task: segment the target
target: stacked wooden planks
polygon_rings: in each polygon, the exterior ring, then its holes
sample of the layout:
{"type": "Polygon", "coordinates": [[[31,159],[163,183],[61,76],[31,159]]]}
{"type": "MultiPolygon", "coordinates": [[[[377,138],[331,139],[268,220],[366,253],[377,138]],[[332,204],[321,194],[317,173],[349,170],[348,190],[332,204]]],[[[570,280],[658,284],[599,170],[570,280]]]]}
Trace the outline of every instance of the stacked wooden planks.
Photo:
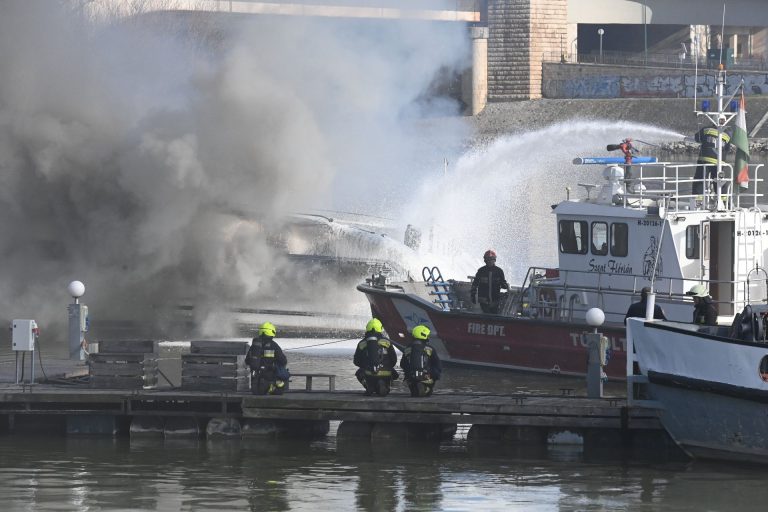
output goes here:
{"type": "Polygon", "coordinates": [[[247,391],[250,385],[249,372],[245,364],[245,355],[248,349],[248,344],[243,342],[195,340],[190,342],[190,354],[182,354],[182,377],[181,388],[185,390],[206,391],[247,391]]]}
{"type": "Polygon", "coordinates": [[[157,342],[152,340],[101,340],[99,344],[99,352],[88,355],[89,379],[91,388],[112,389],[136,389],[151,388],[157,386],[158,365],[157,361],[158,357],[157,342]]]}

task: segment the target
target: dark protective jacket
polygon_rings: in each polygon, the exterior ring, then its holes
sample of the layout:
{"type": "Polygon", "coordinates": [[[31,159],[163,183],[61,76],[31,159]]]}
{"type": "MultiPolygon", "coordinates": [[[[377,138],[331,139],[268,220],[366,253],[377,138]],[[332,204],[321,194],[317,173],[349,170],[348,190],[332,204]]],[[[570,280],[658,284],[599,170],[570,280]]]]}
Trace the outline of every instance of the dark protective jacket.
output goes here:
{"type": "MultiPolygon", "coordinates": [[[[626,313],[624,321],[625,325],[628,318],[632,317],[641,318],[646,318],[646,300],[642,299],[641,301],[631,304],[626,313]]],[[[654,314],[653,318],[655,319],[668,320],[663,310],[659,305],[655,304],[654,307],[654,314]]]]}
{"type": "Polygon", "coordinates": [[[496,266],[490,266],[486,265],[479,268],[473,280],[471,288],[471,296],[474,302],[475,295],[481,303],[494,303],[499,301],[501,287],[508,290],[509,286],[505,279],[504,273],[502,269],[496,266]]]}
{"type": "Polygon", "coordinates": [[[353,361],[355,365],[363,370],[369,375],[389,375],[397,363],[397,356],[394,348],[390,340],[377,333],[368,333],[358,344],[355,352],[353,361]]]}
{"type": "MultiPolygon", "coordinates": [[[[718,132],[717,128],[711,127],[704,127],[695,134],[695,141],[701,144],[697,161],[697,163],[704,164],[710,164],[717,165],[718,161],[717,156],[717,150],[718,132]]],[[[719,135],[723,142],[723,156],[730,149],[730,135],[724,131],[719,135]]]]}
{"type": "Polygon", "coordinates": [[[405,374],[405,378],[409,380],[422,380],[418,373],[423,371],[427,379],[438,380],[442,372],[442,366],[436,350],[427,343],[423,343],[419,340],[415,340],[412,344],[405,348],[400,364],[405,374]]]}
{"type": "Polygon", "coordinates": [[[706,296],[701,298],[694,308],[693,315],[693,323],[700,325],[707,325],[712,326],[717,325],[717,309],[710,296],[706,296]]]}
{"type": "Polygon", "coordinates": [[[269,370],[276,370],[279,368],[285,368],[287,364],[287,359],[280,347],[272,338],[264,337],[257,337],[253,339],[245,359],[245,363],[254,371],[258,371],[262,369],[269,370]]]}

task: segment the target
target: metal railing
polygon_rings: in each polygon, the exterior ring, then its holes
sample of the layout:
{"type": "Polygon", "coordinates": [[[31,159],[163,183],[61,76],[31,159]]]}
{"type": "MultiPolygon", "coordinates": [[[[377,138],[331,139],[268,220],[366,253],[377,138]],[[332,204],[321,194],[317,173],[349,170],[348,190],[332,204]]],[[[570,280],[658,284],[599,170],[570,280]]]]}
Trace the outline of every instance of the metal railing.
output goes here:
{"type": "MultiPolygon", "coordinates": [[[[667,53],[636,53],[613,51],[603,51],[602,55],[598,53],[569,53],[547,52],[543,54],[543,61],[576,64],[592,64],[618,66],[661,67],[667,68],[688,69],[692,70],[696,68],[696,60],[689,55],[681,60],[679,54],[667,53]]],[[[768,61],[763,57],[754,57],[750,58],[738,58],[729,63],[725,63],[728,70],[757,71],[763,71],[768,70],[768,61]]],[[[710,69],[717,69],[719,60],[702,57],[698,59],[698,68],[703,70],[710,69]]]]}
{"type": "MultiPolygon", "coordinates": [[[[642,288],[647,285],[647,276],[638,274],[624,275],[559,269],[557,278],[546,278],[544,273],[554,269],[539,267],[529,267],[521,292],[509,301],[502,314],[508,316],[528,316],[555,321],[571,322],[576,318],[583,319],[587,310],[593,307],[600,307],[604,312],[607,319],[612,319],[614,323],[620,322],[626,314],[627,300],[638,297],[642,288]],[[584,278],[594,279],[597,274],[597,284],[583,284],[584,278]],[[569,297],[567,305],[563,300],[551,301],[548,297],[569,297]],[[584,298],[577,303],[569,299],[575,295],[584,298]],[[622,298],[618,302],[610,299],[622,298]],[[611,305],[622,305],[618,309],[611,305]]],[[[658,297],[664,298],[665,304],[691,306],[685,292],[692,284],[702,283],[700,279],[659,276],[656,281],[664,283],[663,287],[658,285],[654,291],[658,297]]],[[[739,312],[749,303],[746,295],[742,298],[734,296],[732,300],[714,300],[715,305],[725,304],[732,305],[735,312],[739,312]]],[[[713,290],[719,285],[725,285],[736,288],[744,281],[725,281],[707,280],[706,284],[713,290]]],[[[765,297],[764,282],[753,282],[751,287],[759,288],[765,297]]]]}

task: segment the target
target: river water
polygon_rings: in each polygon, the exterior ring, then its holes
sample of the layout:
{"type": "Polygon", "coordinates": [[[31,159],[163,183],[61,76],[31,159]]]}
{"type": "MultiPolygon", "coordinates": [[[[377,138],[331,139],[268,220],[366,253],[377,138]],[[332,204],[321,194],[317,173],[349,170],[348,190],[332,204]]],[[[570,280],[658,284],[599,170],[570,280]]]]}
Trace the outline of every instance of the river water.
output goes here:
{"type": "MultiPolygon", "coordinates": [[[[578,446],[552,446],[531,451],[467,442],[465,429],[460,429],[453,441],[431,444],[337,442],[332,424],[331,435],[321,440],[249,440],[227,441],[55,437],[12,434],[0,437],[0,499],[4,511],[120,510],[337,511],[549,511],[668,510],[675,511],[764,510],[768,495],[768,468],[695,462],[628,461],[619,458],[587,459],[578,446]]],[[[559,394],[564,387],[583,395],[585,386],[580,379],[551,376],[534,376],[502,371],[447,367],[436,393],[461,393],[465,392],[559,394]]],[[[355,341],[282,340],[292,372],[317,371],[336,373],[338,389],[359,390],[351,361],[355,341]]],[[[609,383],[606,394],[621,394],[623,385],[609,383]]],[[[403,393],[402,382],[397,382],[393,393],[403,393]]]]}

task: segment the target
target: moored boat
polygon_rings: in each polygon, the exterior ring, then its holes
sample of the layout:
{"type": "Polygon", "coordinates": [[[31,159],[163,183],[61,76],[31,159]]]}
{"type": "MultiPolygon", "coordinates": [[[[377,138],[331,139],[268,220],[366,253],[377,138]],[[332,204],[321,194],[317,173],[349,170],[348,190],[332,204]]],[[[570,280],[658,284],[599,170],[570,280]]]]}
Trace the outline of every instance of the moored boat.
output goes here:
{"type": "Polygon", "coordinates": [[[768,305],[747,306],[730,326],[705,327],[668,321],[649,321],[633,318],[628,320],[627,332],[630,345],[634,347],[638,370],[647,382],[647,397],[659,404],[661,422],[676,443],[692,457],[700,458],[768,463],[768,416],[765,411],[768,401],[768,305]]]}
{"type": "MultiPolygon", "coordinates": [[[[570,188],[563,200],[551,208],[555,221],[558,261],[557,268],[531,266],[522,282],[511,288],[498,315],[483,313],[470,299],[471,282],[443,277],[437,268],[424,267],[421,280],[391,281],[383,276],[374,276],[356,288],[368,298],[373,315],[381,319],[393,342],[406,346],[410,329],[422,322],[432,330],[432,341],[446,362],[583,376],[586,371],[586,350],[582,335],[590,330],[584,318],[589,308],[600,307],[607,319],[601,330],[608,338],[612,356],[605,369],[610,378],[625,377],[626,343],[624,320],[629,305],[638,299],[641,288],[651,286],[656,300],[671,321],[690,322],[693,306],[686,293],[694,284],[705,284],[719,309],[719,323],[730,324],[735,314],[747,304],[746,295],[765,296],[765,283],[753,281],[747,289],[748,273],[763,262],[768,245],[768,206],[759,204],[763,196],[756,191],[762,165],[749,165],[749,190],[737,191],[733,167],[723,162],[714,178],[695,178],[696,163],[634,163],[630,165],[611,163],[604,168],[602,184],[578,183],[581,197],[571,197],[570,188]],[[704,193],[693,193],[694,185],[700,186],[704,193]]],[[[720,131],[737,113],[722,111],[723,97],[712,120],[720,131]]],[[[577,159],[577,164],[606,163],[602,158],[577,159]]],[[[723,71],[718,78],[721,87],[726,83],[723,71]]],[[[532,201],[531,208],[550,208],[532,201]]]]}

